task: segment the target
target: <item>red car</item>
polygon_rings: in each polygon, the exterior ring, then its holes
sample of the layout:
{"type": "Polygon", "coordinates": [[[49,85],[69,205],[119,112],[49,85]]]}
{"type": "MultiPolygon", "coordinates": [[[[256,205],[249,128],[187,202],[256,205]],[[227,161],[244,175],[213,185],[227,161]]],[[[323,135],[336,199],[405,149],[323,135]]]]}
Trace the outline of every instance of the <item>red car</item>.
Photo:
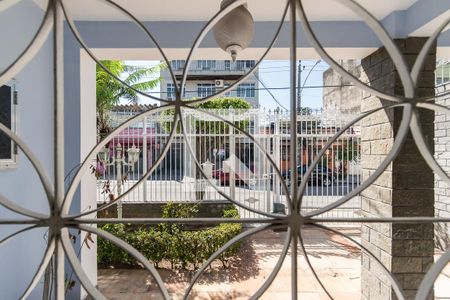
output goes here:
{"type": "MultiPolygon", "coordinates": [[[[230,182],[230,173],[228,172],[223,172],[222,168],[217,170],[213,170],[213,172],[212,176],[219,181],[219,185],[224,186],[229,186],[230,182]]],[[[244,186],[248,185],[248,180],[242,179],[241,178],[238,173],[234,173],[235,179],[235,185],[238,186],[244,186]]],[[[241,176],[243,175],[245,174],[241,174],[241,176]]]]}

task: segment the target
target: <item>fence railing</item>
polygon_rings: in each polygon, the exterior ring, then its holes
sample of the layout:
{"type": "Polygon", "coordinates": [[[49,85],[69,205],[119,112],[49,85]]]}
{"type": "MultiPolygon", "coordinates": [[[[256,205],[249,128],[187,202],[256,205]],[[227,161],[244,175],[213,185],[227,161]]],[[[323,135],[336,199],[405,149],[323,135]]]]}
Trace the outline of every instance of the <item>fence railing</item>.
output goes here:
{"type": "MultiPolygon", "coordinates": [[[[233,97],[244,98],[247,100],[251,100],[257,98],[257,92],[254,87],[247,87],[239,90],[235,89],[231,91],[224,94],[223,97],[233,97]]],[[[183,92],[183,98],[190,99],[210,96],[225,88],[223,87],[213,87],[207,91],[200,91],[196,90],[183,92]]],[[[176,98],[175,91],[165,94],[166,98],[170,100],[174,100],[176,98]]]]}
{"type": "MultiPolygon", "coordinates": [[[[223,73],[224,71],[233,72],[239,72],[241,73],[250,69],[257,63],[253,60],[238,60],[235,62],[228,60],[194,60],[190,65],[189,72],[219,72],[223,73]]],[[[171,66],[174,72],[179,72],[184,70],[185,66],[185,60],[175,60],[171,62],[171,66]]]]}
{"type": "MultiPolygon", "coordinates": [[[[98,164],[98,202],[109,202],[109,194],[116,193],[119,184],[123,193],[127,192],[145,173],[154,168],[148,175],[148,179],[143,181],[123,198],[123,202],[208,201],[226,200],[225,195],[246,206],[268,212],[272,212],[276,203],[286,204],[286,192],[283,188],[282,181],[286,182],[289,189],[290,181],[289,156],[291,144],[289,114],[285,112],[277,112],[253,109],[249,110],[216,110],[205,113],[198,110],[185,112],[183,118],[185,135],[177,128],[171,144],[167,144],[172,127],[173,116],[169,114],[155,114],[133,124],[119,133],[109,144],[110,157],[115,157],[119,143],[125,154],[128,149],[135,147],[140,150],[140,155],[134,167],[114,164],[106,167],[98,164]],[[277,176],[275,169],[270,163],[267,154],[281,171],[281,177],[277,176]],[[219,119],[219,117],[233,123],[243,130],[234,129],[219,119]],[[200,163],[207,178],[200,173],[196,160],[200,163]],[[122,178],[118,178],[118,168],[121,168],[122,178]],[[251,134],[252,140],[245,134],[244,130],[251,134]],[[164,155],[163,151],[167,145],[168,149],[164,155]],[[155,165],[163,155],[159,163],[155,165]]],[[[324,206],[347,194],[360,184],[361,173],[360,160],[360,130],[357,124],[345,131],[319,159],[308,181],[308,186],[304,194],[303,211],[311,211],[324,206]]],[[[307,170],[330,138],[338,132],[348,121],[349,116],[328,112],[306,110],[299,115],[297,145],[299,184],[307,170]]],[[[344,205],[327,214],[334,217],[353,216],[360,208],[360,198],[356,197],[344,205]]],[[[119,124],[136,113],[135,112],[116,114],[112,112],[110,116],[111,124],[119,124]]],[[[243,217],[255,217],[254,213],[242,210],[243,217]]]]}

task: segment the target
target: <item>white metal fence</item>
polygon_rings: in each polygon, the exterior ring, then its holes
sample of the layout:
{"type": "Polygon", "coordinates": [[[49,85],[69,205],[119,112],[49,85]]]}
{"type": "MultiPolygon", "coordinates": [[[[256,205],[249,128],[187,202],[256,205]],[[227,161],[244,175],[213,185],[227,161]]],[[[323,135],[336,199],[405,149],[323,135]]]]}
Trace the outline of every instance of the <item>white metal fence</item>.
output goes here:
{"type": "MultiPolygon", "coordinates": [[[[163,160],[140,184],[123,198],[123,202],[208,201],[224,200],[223,193],[245,205],[261,211],[270,212],[274,210],[274,203],[286,203],[286,192],[281,183],[283,179],[290,187],[289,153],[292,142],[290,138],[290,120],[288,112],[253,109],[248,110],[183,111],[186,136],[178,130],[163,160]],[[269,154],[281,171],[281,177],[275,173],[265,152],[269,154]],[[243,131],[233,130],[224,120],[237,124],[243,131]],[[204,174],[200,173],[196,160],[201,164],[204,174]],[[248,132],[254,139],[248,137],[244,131],[248,132]],[[216,116],[209,115],[212,111],[216,116]]],[[[111,194],[125,193],[153,167],[168,139],[173,120],[173,115],[166,113],[152,115],[128,127],[112,140],[108,147],[110,167],[101,163],[97,163],[98,181],[98,203],[108,202],[111,194]],[[140,155],[133,167],[122,164],[121,170],[122,176],[118,175],[118,159],[114,163],[112,158],[116,157],[119,144],[124,154],[124,162],[130,161],[126,150],[135,147],[140,149],[140,155]]],[[[361,176],[360,161],[360,134],[359,125],[355,125],[346,130],[323,155],[308,181],[308,187],[303,197],[302,211],[308,211],[325,206],[346,194],[359,185],[361,176]]],[[[351,116],[321,111],[305,110],[298,114],[298,171],[300,179],[328,140],[346,124],[351,116]]],[[[344,205],[326,214],[335,217],[353,216],[360,208],[360,198],[356,197],[344,205]]],[[[138,113],[132,110],[110,112],[110,122],[113,127],[138,113]]],[[[255,213],[244,210],[240,210],[244,217],[254,217],[255,213]]]]}

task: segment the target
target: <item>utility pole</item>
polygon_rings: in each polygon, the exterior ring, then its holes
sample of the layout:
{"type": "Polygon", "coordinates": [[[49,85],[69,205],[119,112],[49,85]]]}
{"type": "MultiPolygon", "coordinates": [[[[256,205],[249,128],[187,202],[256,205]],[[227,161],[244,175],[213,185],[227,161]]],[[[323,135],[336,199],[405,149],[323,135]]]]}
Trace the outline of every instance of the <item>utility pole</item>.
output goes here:
{"type": "Polygon", "coordinates": [[[301,112],[301,98],[302,90],[306,83],[306,82],[311,74],[315,67],[318,66],[321,61],[322,60],[317,60],[310,70],[309,71],[303,83],[301,83],[301,75],[303,70],[305,70],[305,66],[302,67],[301,62],[301,60],[299,60],[298,69],[298,74],[297,79],[298,77],[297,84],[298,88],[297,89],[297,111],[300,112],[301,112]]]}
{"type": "Polygon", "coordinates": [[[302,85],[301,81],[302,79],[301,74],[305,67],[302,68],[302,62],[300,59],[298,62],[298,67],[297,86],[297,112],[300,113],[301,111],[301,99],[302,85]]]}

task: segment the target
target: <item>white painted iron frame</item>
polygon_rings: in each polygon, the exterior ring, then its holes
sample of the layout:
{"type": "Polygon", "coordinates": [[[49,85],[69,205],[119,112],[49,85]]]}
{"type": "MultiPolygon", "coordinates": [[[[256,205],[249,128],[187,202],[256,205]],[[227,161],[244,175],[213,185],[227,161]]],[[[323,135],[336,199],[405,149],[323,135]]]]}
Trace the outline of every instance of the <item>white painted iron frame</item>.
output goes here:
{"type": "MultiPolygon", "coordinates": [[[[264,283],[250,299],[256,299],[266,291],[278,273],[290,246],[292,259],[292,299],[297,299],[297,277],[298,245],[302,249],[313,274],[327,294],[332,297],[311,265],[304,247],[300,228],[307,224],[340,235],[367,251],[384,270],[398,298],[405,299],[403,292],[395,278],[368,250],[350,237],[324,225],[331,222],[341,221],[359,223],[419,223],[450,222],[450,218],[405,218],[401,217],[385,218],[321,218],[320,214],[348,201],[352,195],[365,189],[377,179],[386,167],[398,154],[408,131],[412,131],[415,142],[430,167],[449,184],[450,178],[436,162],[430,150],[426,147],[417,117],[417,108],[424,108],[449,114],[449,108],[428,102],[435,97],[418,98],[416,94],[417,80],[427,54],[439,34],[450,22],[448,17],[430,38],[421,51],[410,74],[401,54],[381,24],[368,12],[353,0],[335,0],[358,14],[377,35],[390,55],[399,73],[405,92],[403,97],[388,95],[364,84],[348,73],[328,55],[312,31],[301,0],[288,0],[284,14],[276,34],[264,54],[253,68],[232,85],[216,94],[205,98],[186,102],[182,101],[180,90],[184,87],[192,55],[206,35],[219,20],[234,8],[244,4],[245,0],[238,0],[227,5],[212,18],[200,32],[191,49],[186,61],[186,66],[180,87],[176,85],[176,99],[171,102],[136,91],[144,96],[160,101],[163,105],[143,113],[122,124],[104,140],[94,147],[82,164],[66,192],[64,188],[64,129],[63,32],[64,18],[80,44],[95,61],[99,62],[84,42],[62,0],[49,0],[44,18],[36,34],[25,49],[12,64],[0,72],[0,85],[7,83],[33,58],[53,29],[54,61],[54,104],[55,108],[54,119],[54,181],[49,180],[45,170],[30,148],[11,130],[0,124],[0,130],[13,140],[32,164],[38,174],[48,199],[49,213],[45,215],[28,210],[0,196],[0,205],[29,218],[24,220],[0,219],[0,225],[18,224],[30,225],[2,239],[0,245],[26,231],[45,226],[49,231],[48,246],[32,280],[21,298],[26,298],[36,285],[53,256],[55,263],[55,299],[64,299],[64,258],[68,260],[81,283],[90,296],[96,299],[106,299],[89,280],[76,256],[68,232],[70,227],[95,234],[115,244],[137,259],[154,278],[164,299],[171,298],[158,273],[143,255],[123,241],[106,232],[85,224],[118,223],[151,224],[168,222],[175,223],[214,223],[221,222],[260,223],[265,225],[243,232],[229,241],[210,258],[197,273],[185,293],[185,300],[197,279],[205,270],[212,260],[234,243],[257,232],[281,227],[288,228],[282,253],[275,267],[264,283]],[[242,205],[224,194],[225,198],[239,206],[267,217],[259,219],[232,219],[210,218],[172,219],[94,219],[81,217],[100,211],[103,207],[74,215],[69,215],[69,209],[82,176],[88,169],[91,161],[104,146],[118,133],[131,123],[154,113],[170,109],[176,110],[169,142],[173,139],[178,124],[185,135],[185,126],[182,115],[186,109],[193,109],[194,105],[226,93],[251,75],[272,47],[279,33],[289,8],[291,47],[291,124],[296,124],[296,45],[296,21],[298,16],[309,40],[321,57],[341,75],[363,89],[393,103],[382,108],[367,112],[349,125],[382,109],[391,109],[396,106],[403,107],[403,119],[392,150],[377,170],[356,190],[332,204],[307,214],[300,213],[306,180],[298,187],[295,183],[290,193],[284,183],[282,187],[289,196],[287,215],[263,212],[242,205]]],[[[425,300],[432,289],[434,282],[442,269],[450,260],[450,252],[446,252],[430,269],[420,285],[416,300],[425,300]]],[[[100,0],[111,5],[133,20],[157,46],[168,66],[172,79],[176,82],[166,56],[148,29],[131,14],[112,0],[100,0]]],[[[276,171],[276,175],[281,177],[280,171],[270,156],[251,134],[242,132],[258,146],[276,171]]],[[[168,149],[169,141],[165,146],[160,157],[140,181],[145,180],[161,161],[168,149]]],[[[294,170],[297,164],[295,144],[291,149],[291,163],[294,170]]],[[[0,8],[8,8],[20,0],[0,1],[0,8]]],[[[213,116],[239,131],[234,124],[218,116],[213,116]]],[[[343,129],[332,138],[328,145],[346,130],[343,129]]],[[[292,141],[297,139],[296,128],[291,133],[292,141]]],[[[195,161],[201,173],[207,178],[198,161],[195,161]]],[[[195,157],[189,143],[188,150],[195,157]]],[[[109,206],[120,200],[119,196],[109,206]]],[[[295,171],[292,180],[296,182],[295,171]]],[[[311,175],[312,168],[305,178],[311,175]]],[[[318,157],[313,164],[318,163],[318,157]]]]}

